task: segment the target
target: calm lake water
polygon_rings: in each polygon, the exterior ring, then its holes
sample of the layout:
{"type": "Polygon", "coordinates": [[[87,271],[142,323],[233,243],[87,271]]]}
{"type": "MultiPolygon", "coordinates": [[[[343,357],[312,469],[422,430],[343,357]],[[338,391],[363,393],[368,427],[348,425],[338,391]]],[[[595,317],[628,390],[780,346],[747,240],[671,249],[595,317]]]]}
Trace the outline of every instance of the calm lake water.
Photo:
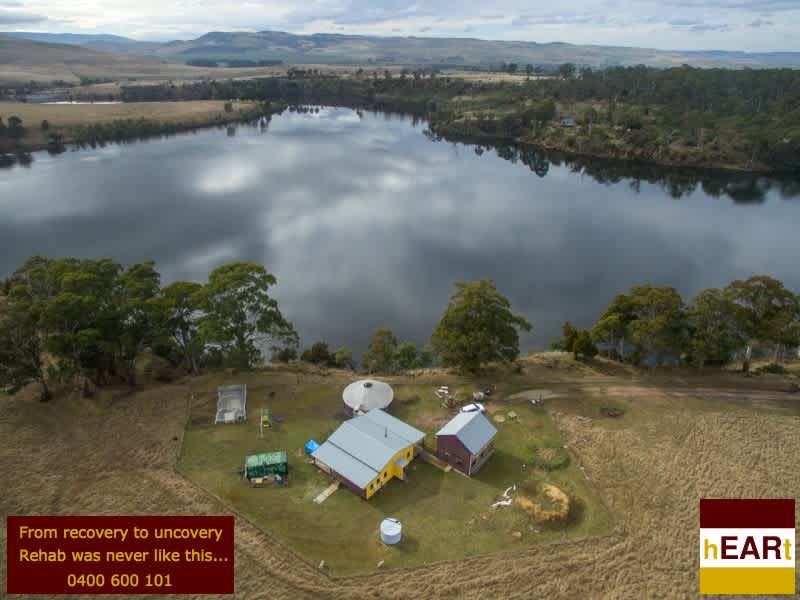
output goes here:
{"type": "Polygon", "coordinates": [[[400,338],[424,344],[445,306],[454,281],[492,278],[520,312],[535,324],[533,333],[522,338],[525,349],[545,346],[567,319],[589,327],[616,293],[646,282],[675,286],[687,300],[699,290],[758,273],[772,274],[799,291],[800,182],[753,178],[695,176],[656,169],[594,163],[568,164],[554,158],[431,140],[424,124],[399,115],[361,114],[345,109],[320,109],[318,113],[283,113],[264,128],[215,129],[158,140],[69,152],[56,156],[36,152],[32,164],[0,169],[0,277],[10,274],[28,255],[113,257],[125,263],[154,259],[167,282],[179,279],[204,280],[209,270],[227,261],[248,260],[262,263],[279,278],[274,291],[285,314],[296,324],[305,346],[318,339],[362,350],[373,328],[389,325],[400,338]]]}

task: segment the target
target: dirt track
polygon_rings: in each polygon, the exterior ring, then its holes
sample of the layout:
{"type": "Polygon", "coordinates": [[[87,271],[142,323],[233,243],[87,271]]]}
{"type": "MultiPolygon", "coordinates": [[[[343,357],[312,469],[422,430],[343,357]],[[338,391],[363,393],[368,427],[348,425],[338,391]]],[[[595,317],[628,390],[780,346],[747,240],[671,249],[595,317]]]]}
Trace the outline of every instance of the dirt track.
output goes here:
{"type": "MultiPolygon", "coordinates": [[[[687,598],[696,596],[698,498],[703,497],[800,497],[800,472],[796,467],[800,449],[800,417],[762,411],[727,412],[714,402],[711,409],[695,410],[682,397],[733,395],[742,402],[772,402],[788,396],[779,393],[685,388],[665,393],[649,387],[632,387],[622,383],[581,391],[590,405],[597,396],[625,398],[634,413],[614,420],[583,416],[568,402],[551,406],[566,440],[616,516],[616,532],[606,538],[525,549],[517,552],[360,577],[332,579],[307,564],[243,519],[236,519],[236,598],[317,598],[687,598]]],[[[73,398],[42,404],[28,398],[0,399],[0,514],[223,514],[226,507],[173,471],[182,433],[188,389],[181,384],[124,397],[109,393],[91,401],[73,398]]],[[[5,590],[5,570],[1,571],[0,589],[5,590]]]]}

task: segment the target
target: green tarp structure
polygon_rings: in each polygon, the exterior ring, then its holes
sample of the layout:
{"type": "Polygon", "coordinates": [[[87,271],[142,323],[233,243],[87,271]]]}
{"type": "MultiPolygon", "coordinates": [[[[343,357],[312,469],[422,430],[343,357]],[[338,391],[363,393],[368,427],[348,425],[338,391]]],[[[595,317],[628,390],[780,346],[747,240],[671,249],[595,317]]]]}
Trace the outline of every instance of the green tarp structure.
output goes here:
{"type": "Polygon", "coordinates": [[[275,452],[265,453],[247,456],[245,464],[246,472],[246,478],[251,479],[257,477],[262,477],[279,474],[284,475],[288,475],[288,459],[287,452],[282,450],[275,452]]]}

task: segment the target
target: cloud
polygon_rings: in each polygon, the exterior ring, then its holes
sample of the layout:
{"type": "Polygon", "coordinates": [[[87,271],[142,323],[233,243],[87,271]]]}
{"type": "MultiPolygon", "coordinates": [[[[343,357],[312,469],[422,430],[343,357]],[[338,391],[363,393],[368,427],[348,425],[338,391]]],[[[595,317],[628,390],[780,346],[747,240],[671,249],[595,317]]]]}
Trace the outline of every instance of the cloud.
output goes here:
{"type": "MultiPolygon", "coordinates": [[[[487,39],[617,45],[689,50],[719,49],[761,51],[800,51],[800,0],[605,0],[565,0],[534,7],[530,0],[497,0],[489,4],[475,0],[331,0],[306,0],[303,4],[287,0],[111,0],[24,0],[24,13],[6,12],[21,26],[45,20],[38,15],[48,15],[47,26],[36,26],[41,30],[84,33],[112,33],[150,40],[189,39],[213,30],[230,31],[282,30],[300,34],[335,32],[356,35],[470,37],[487,39]]],[[[0,0],[0,7],[19,6],[19,0],[0,0]]]]}
{"type": "Polygon", "coordinates": [[[581,14],[552,14],[534,15],[522,15],[512,19],[511,24],[514,27],[527,27],[541,25],[560,25],[583,24],[602,24],[607,22],[607,17],[601,15],[581,14]]]}
{"type": "Polygon", "coordinates": [[[726,24],[715,24],[699,23],[701,24],[696,24],[689,27],[689,31],[693,33],[702,33],[715,31],[722,32],[731,30],[731,26],[726,24]]]}
{"type": "Polygon", "coordinates": [[[0,24],[6,25],[34,24],[43,22],[47,20],[47,17],[41,15],[23,12],[11,11],[0,9],[0,24]]]}

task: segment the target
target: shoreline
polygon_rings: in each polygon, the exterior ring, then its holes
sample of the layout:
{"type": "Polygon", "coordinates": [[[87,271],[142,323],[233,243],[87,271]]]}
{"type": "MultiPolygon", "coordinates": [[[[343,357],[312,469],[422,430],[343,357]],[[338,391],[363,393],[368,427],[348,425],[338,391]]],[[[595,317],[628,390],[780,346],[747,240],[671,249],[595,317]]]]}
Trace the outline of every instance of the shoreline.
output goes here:
{"type": "MultiPolygon", "coordinates": [[[[54,148],[51,143],[43,140],[30,142],[23,140],[14,147],[0,149],[0,156],[17,156],[43,151],[52,151],[57,154],[73,149],[80,149],[89,145],[152,139],[173,134],[204,130],[225,125],[239,124],[262,115],[270,118],[288,108],[288,103],[271,103],[266,105],[253,104],[246,109],[238,108],[236,113],[212,113],[187,121],[174,121],[149,118],[143,114],[115,121],[88,122],[62,127],[54,126],[50,133],[61,134],[60,146],[54,148]],[[86,138],[85,133],[95,127],[100,128],[123,120],[126,124],[147,126],[147,131],[117,136],[110,135],[86,138]]],[[[438,126],[427,114],[416,114],[427,121],[433,134],[445,141],[492,148],[506,146],[558,154],[568,158],[601,161],[606,162],[611,166],[621,166],[625,165],[662,168],[696,174],[718,174],[768,176],[788,176],[797,175],[795,171],[740,164],[728,164],[703,162],[699,163],[680,162],[649,157],[620,155],[620,152],[601,152],[583,151],[567,144],[554,144],[524,137],[513,137],[464,131],[452,126],[438,126]]],[[[400,114],[414,114],[384,102],[371,104],[332,102],[321,102],[319,106],[324,106],[400,114]]],[[[100,106],[119,106],[164,104],[152,102],[124,103],[114,105],[104,104],[100,106]]],[[[99,106],[95,104],[81,105],[66,105],[36,104],[44,107],[67,106],[99,106]]],[[[171,106],[187,105],[193,101],[172,101],[171,106]]],[[[608,148],[625,151],[609,144],[608,148]]],[[[26,103],[17,103],[21,106],[31,106],[26,103]]],[[[307,103],[297,103],[301,106],[307,103]]]]}
{"type": "Polygon", "coordinates": [[[164,136],[244,123],[262,117],[270,118],[286,109],[284,104],[265,104],[235,101],[231,111],[226,111],[224,101],[185,101],[164,103],[137,103],[70,105],[57,105],[17,103],[0,103],[0,112],[3,116],[22,115],[25,132],[22,137],[15,140],[6,137],[9,143],[0,146],[0,156],[9,159],[43,151],[59,154],[70,149],[109,143],[152,139],[164,136]],[[40,127],[40,119],[49,123],[47,128],[40,127]],[[60,109],[75,109],[75,115],[60,109]]]}

